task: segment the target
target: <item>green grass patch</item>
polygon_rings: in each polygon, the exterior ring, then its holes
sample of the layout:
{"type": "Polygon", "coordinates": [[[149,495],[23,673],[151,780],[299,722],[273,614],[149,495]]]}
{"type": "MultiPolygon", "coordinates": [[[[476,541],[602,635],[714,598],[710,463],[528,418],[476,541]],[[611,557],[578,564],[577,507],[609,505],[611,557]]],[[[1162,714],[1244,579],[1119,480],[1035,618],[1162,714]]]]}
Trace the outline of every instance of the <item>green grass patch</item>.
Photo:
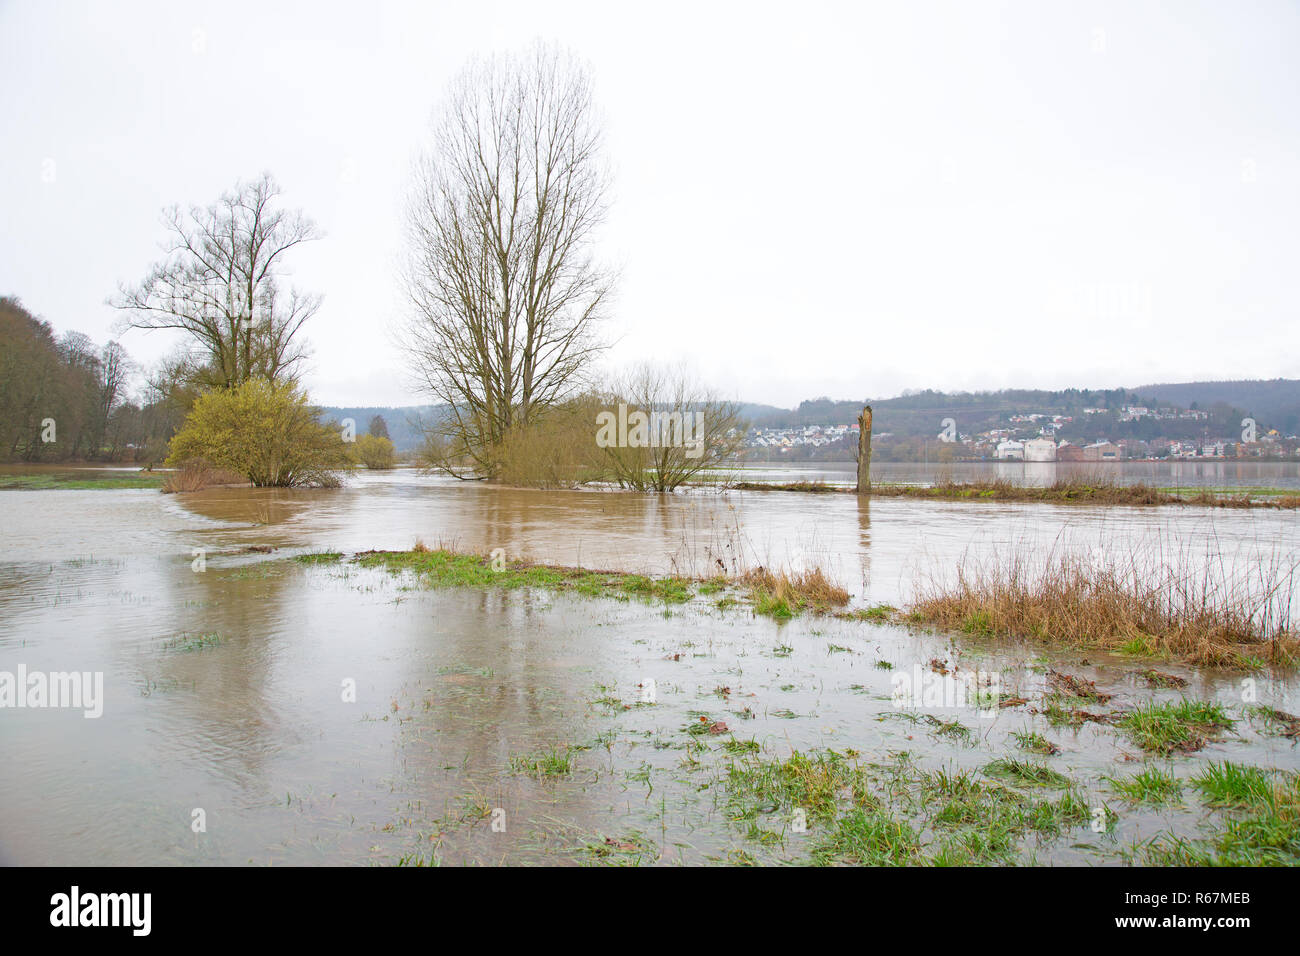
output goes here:
{"type": "Polygon", "coordinates": [[[695,595],[689,580],[679,577],[654,578],[621,572],[597,571],[557,566],[514,563],[495,565],[489,557],[438,549],[399,552],[375,551],[359,553],[354,560],[362,567],[380,567],[394,573],[407,572],[415,574],[426,587],[452,586],[482,588],[534,588],[560,592],[572,591],[586,595],[625,600],[631,598],[669,603],[684,603],[695,595]]]}
{"type": "Polygon", "coordinates": [[[814,846],[811,856],[817,865],[829,865],[837,863],[868,866],[891,866],[914,865],[922,862],[920,840],[917,833],[907,822],[895,819],[882,809],[855,808],[838,820],[828,834],[814,846]]]}
{"type": "Polygon", "coordinates": [[[339,562],[343,556],[341,552],[319,552],[295,556],[293,560],[301,564],[308,565],[321,565],[335,563],[339,562]]]}
{"type": "Polygon", "coordinates": [[[97,490],[161,489],[166,476],[161,473],[144,472],[126,475],[119,473],[108,472],[101,475],[91,471],[85,471],[74,474],[62,473],[10,474],[0,473],[0,490],[97,490]]]}
{"type": "Polygon", "coordinates": [[[1222,806],[1225,817],[1220,830],[1205,838],[1191,839],[1174,834],[1162,834],[1137,847],[1132,854],[1138,861],[1150,865],[1191,866],[1300,866],[1300,776],[1294,772],[1237,766],[1225,763],[1211,766],[1192,780],[1193,784],[1214,803],[1222,806]]]}
{"type": "Polygon", "coordinates": [[[1231,728],[1236,721],[1228,717],[1221,704],[1183,699],[1180,703],[1150,704],[1123,715],[1115,725],[1143,750],[1168,755],[1174,753],[1189,753],[1199,750],[1212,739],[1218,739],[1222,730],[1231,728]]]}
{"type": "Polygon", "coordinates": [[[858,608],[848,612],[844,612],[837,616],[849,619],[883,623],[892,621],[897,612],[897,608],[887,604],[880,604],[865,608],[858,608]]]}
{"type": "Polygon", "coordinates": [[[1037,732],[1027,731],[1018,731],[1011,734],[1021,750],[1048,756],[1059,753],[1059,747],[1037,732]]]}
{"type": "Polygon", "coordinates": [[[732,763],[724,782],[728,798],[728,814],[733,821],[753,821],[762,813],[781,812],[788,819],[793,810],[802,809],[810,823],[829,823],[842,806],[861,808],[875,805],[868,790],[867,773],[853,760],[833,750],[810,754],[794,751],[789,758],[765,760],[753,755],[732,763]]]}
{"type": "Polygon", "coordinates": [[[1156,805],[1166,805],[1179,802],[1182,792],[1182,784],[1172,773],[1155,768],[1149,768],[1125,778],[1107,778],[1112,790],[1133,803],[1156,805]]]}
{"type": "Polygon", "coordinates": [[[532,753],[510,757],[510,768],[512,772],[540,778],[553,778],[566,776],[572,774],[576,766],[574,748],[566,746],[561,748],[553,747],[532,753]]]}
{"type": "Polygon", "coordinates": [[[1268,802],[1271,797],[1276,777],[1275,772],[1255,767],[1226,762],[1211,763],[1200,773],[1190,778],[1192,784],[1213,806],[1245,807],[1255,803],[1268,802]]]}
{"type": "Polygon", "coordinates": [[[983,772],[992,777],[1009,780],[1015,784],[1051,788],[1064,788],[1070,786],[1071,780],[1063,774],[1044,765],[1012,758],[1000,758],[983,767],[983,772]]]}

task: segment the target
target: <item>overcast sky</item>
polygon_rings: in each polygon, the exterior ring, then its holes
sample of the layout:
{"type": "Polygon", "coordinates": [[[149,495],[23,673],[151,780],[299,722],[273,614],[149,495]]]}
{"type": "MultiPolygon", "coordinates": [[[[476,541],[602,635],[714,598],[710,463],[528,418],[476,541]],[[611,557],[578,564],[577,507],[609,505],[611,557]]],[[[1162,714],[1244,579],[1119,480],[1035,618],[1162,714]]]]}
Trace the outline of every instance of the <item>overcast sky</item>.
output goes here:
{"type": "MultiPolygon", "coordinates": [[[[1295,3],[975,2],[589,4],[567,3],[89,3],[0,1],[0,294],[13,294],[57,328],[111,338],[116,314],[103,303],[122,280],[137,281],[157,257],[162,206],[209,203],[238,180],[268,170],[328,235],[292,259],[294,284],[325,296],[309,334],[314,353],[307,384],[319,404],[380,405],[420,402],[390,331],[405,313],[396,282],[403,192],[446,82],[472,55],[557,40],[590,65],[615,175],[612,213],[600,240],[606,259],[622,268],[608,364],[683,359],[728,397],[788,406],[808,397],[887,397],[908,388],[1101,387],[1208,378],[1300,377],[1300,7],[1295,3]]],[[[122,344],[145,363],[171,350],[171,333],[129,331],[122,344]]]]}

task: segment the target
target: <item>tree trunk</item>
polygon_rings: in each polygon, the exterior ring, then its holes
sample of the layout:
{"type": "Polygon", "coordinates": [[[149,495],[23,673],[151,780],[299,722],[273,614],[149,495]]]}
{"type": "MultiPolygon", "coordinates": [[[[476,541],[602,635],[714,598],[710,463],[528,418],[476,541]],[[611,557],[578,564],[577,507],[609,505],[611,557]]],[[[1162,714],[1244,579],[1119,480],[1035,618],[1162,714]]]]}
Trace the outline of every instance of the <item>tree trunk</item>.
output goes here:
{"type": "Polygon", "coordinates": [[[860,428],[858,452],[857,473],[857,493],[869,495],[871,491],[870,473],[872,410],[870,406],[865,405],[858,419],[860,428]]]}

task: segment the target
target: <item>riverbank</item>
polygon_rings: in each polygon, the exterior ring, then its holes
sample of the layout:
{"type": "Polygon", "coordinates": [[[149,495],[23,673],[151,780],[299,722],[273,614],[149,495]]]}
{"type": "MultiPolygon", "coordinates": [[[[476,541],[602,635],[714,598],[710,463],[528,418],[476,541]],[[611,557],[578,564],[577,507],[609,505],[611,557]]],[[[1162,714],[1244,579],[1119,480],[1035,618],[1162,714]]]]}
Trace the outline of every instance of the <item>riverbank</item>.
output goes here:
{"type": "MultiPolygon", "coordinates": [[[[1003,501],[1101,505],[1146,506],[1182,505],[1221,508],[1260,508],[1294,510],[1300,508],[1300,495],[1285,489],[1253,489],[1235,493],[1207,490],[1190,493],[1176,492],[1143,484],[1092,483],[1073,481],[1064,481],[1041,487],[1016,484],[1003,479],[984,482],[941,482],[931,485],[873,483],[870,493],[872,497],[899,497],[959,501],[1003,501]]],[[[756,492],[782,491],[815,494],[856,494],[855,488],[814,481],[775,483],[741,481],[726,486],[733,490],[756,492]]]]}

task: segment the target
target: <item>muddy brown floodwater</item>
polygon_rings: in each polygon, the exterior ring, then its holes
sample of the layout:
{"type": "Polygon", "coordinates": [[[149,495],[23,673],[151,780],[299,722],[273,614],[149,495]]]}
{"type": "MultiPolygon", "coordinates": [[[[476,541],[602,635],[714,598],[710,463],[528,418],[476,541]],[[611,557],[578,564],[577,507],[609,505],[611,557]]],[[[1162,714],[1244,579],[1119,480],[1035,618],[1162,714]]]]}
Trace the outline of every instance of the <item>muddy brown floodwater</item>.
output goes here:
{"type": "MultiPolygon", "coordinates": [[[[153,490],[0,490],[0,672],[103,672],[103,716],[66,708],[0,709],[0,862],[26,864],[313,864],[807,861],[820,828],[790,829],[776,807],[761,807],[759,825],[738,811],[728,775],[738,753],[782,760],[794,751],[855,751],[866,764],[895,762],[904,751],[921,767],[977,771],[1013,751],[1012,733],[1037,730],[1061,748],[1049,765],[1075,782],[1086,804],[1112,806],[1118,818],[1100,833],[1084,825],[1049,840],[1027,834],[1017,852],[1022,862],[1111,863],[1160,830],[1194,837],[1206,813],[1192,797],[1175,810],[1134,809],[1106,790],[1105,777],[1134,772],[1147,758],[1109,725],[1053,726],[1030,708],[937,708],[939,718],[966,726],[955,735],[900,711],[891,697],[897,678],[941,660],[999,674],[1002,695],[1041,695],[1049,666],[1095,681],[1123,706],[1187,696],[1224,703],[1238,720],[1232,732],[1195,754],[1153,761],[1183,778],[1212,760],[1300,770],[1294,740],[1258,730],[1243,712],[1243,674],[1160,665],[1189,682],[1182,690],[1150,690],[1136,677],[1143,665],[1115,656],[1059,653],[859,621],[804,617],[782,623],[702,598],[672,606],[525,590],[425,589],[412,579],[344,561],[309,565],[287,559],[312,552],[410,548],[414,542],[590,568],[697,575],[722,567],[822,565],[850,589],[858,606],[905,603],[918,575],[947,573],[964,555],[1079,546],[1121,554],[1153,547],[1222,562],[1238,571],[1300,559],[1294,513],[1181,508],[1109,509],[763,493],[646,495],[513,490],[398,472],[364,475],[336,491],[219,490],[167,497],[153,490]],[[728,725],[719,735],[689,732],[718,720],[728,725]]],[[[1297,678],[1263,671],[1250,676],[1258,703],[1293,713],[1300,709],[1297,678]]]]}

